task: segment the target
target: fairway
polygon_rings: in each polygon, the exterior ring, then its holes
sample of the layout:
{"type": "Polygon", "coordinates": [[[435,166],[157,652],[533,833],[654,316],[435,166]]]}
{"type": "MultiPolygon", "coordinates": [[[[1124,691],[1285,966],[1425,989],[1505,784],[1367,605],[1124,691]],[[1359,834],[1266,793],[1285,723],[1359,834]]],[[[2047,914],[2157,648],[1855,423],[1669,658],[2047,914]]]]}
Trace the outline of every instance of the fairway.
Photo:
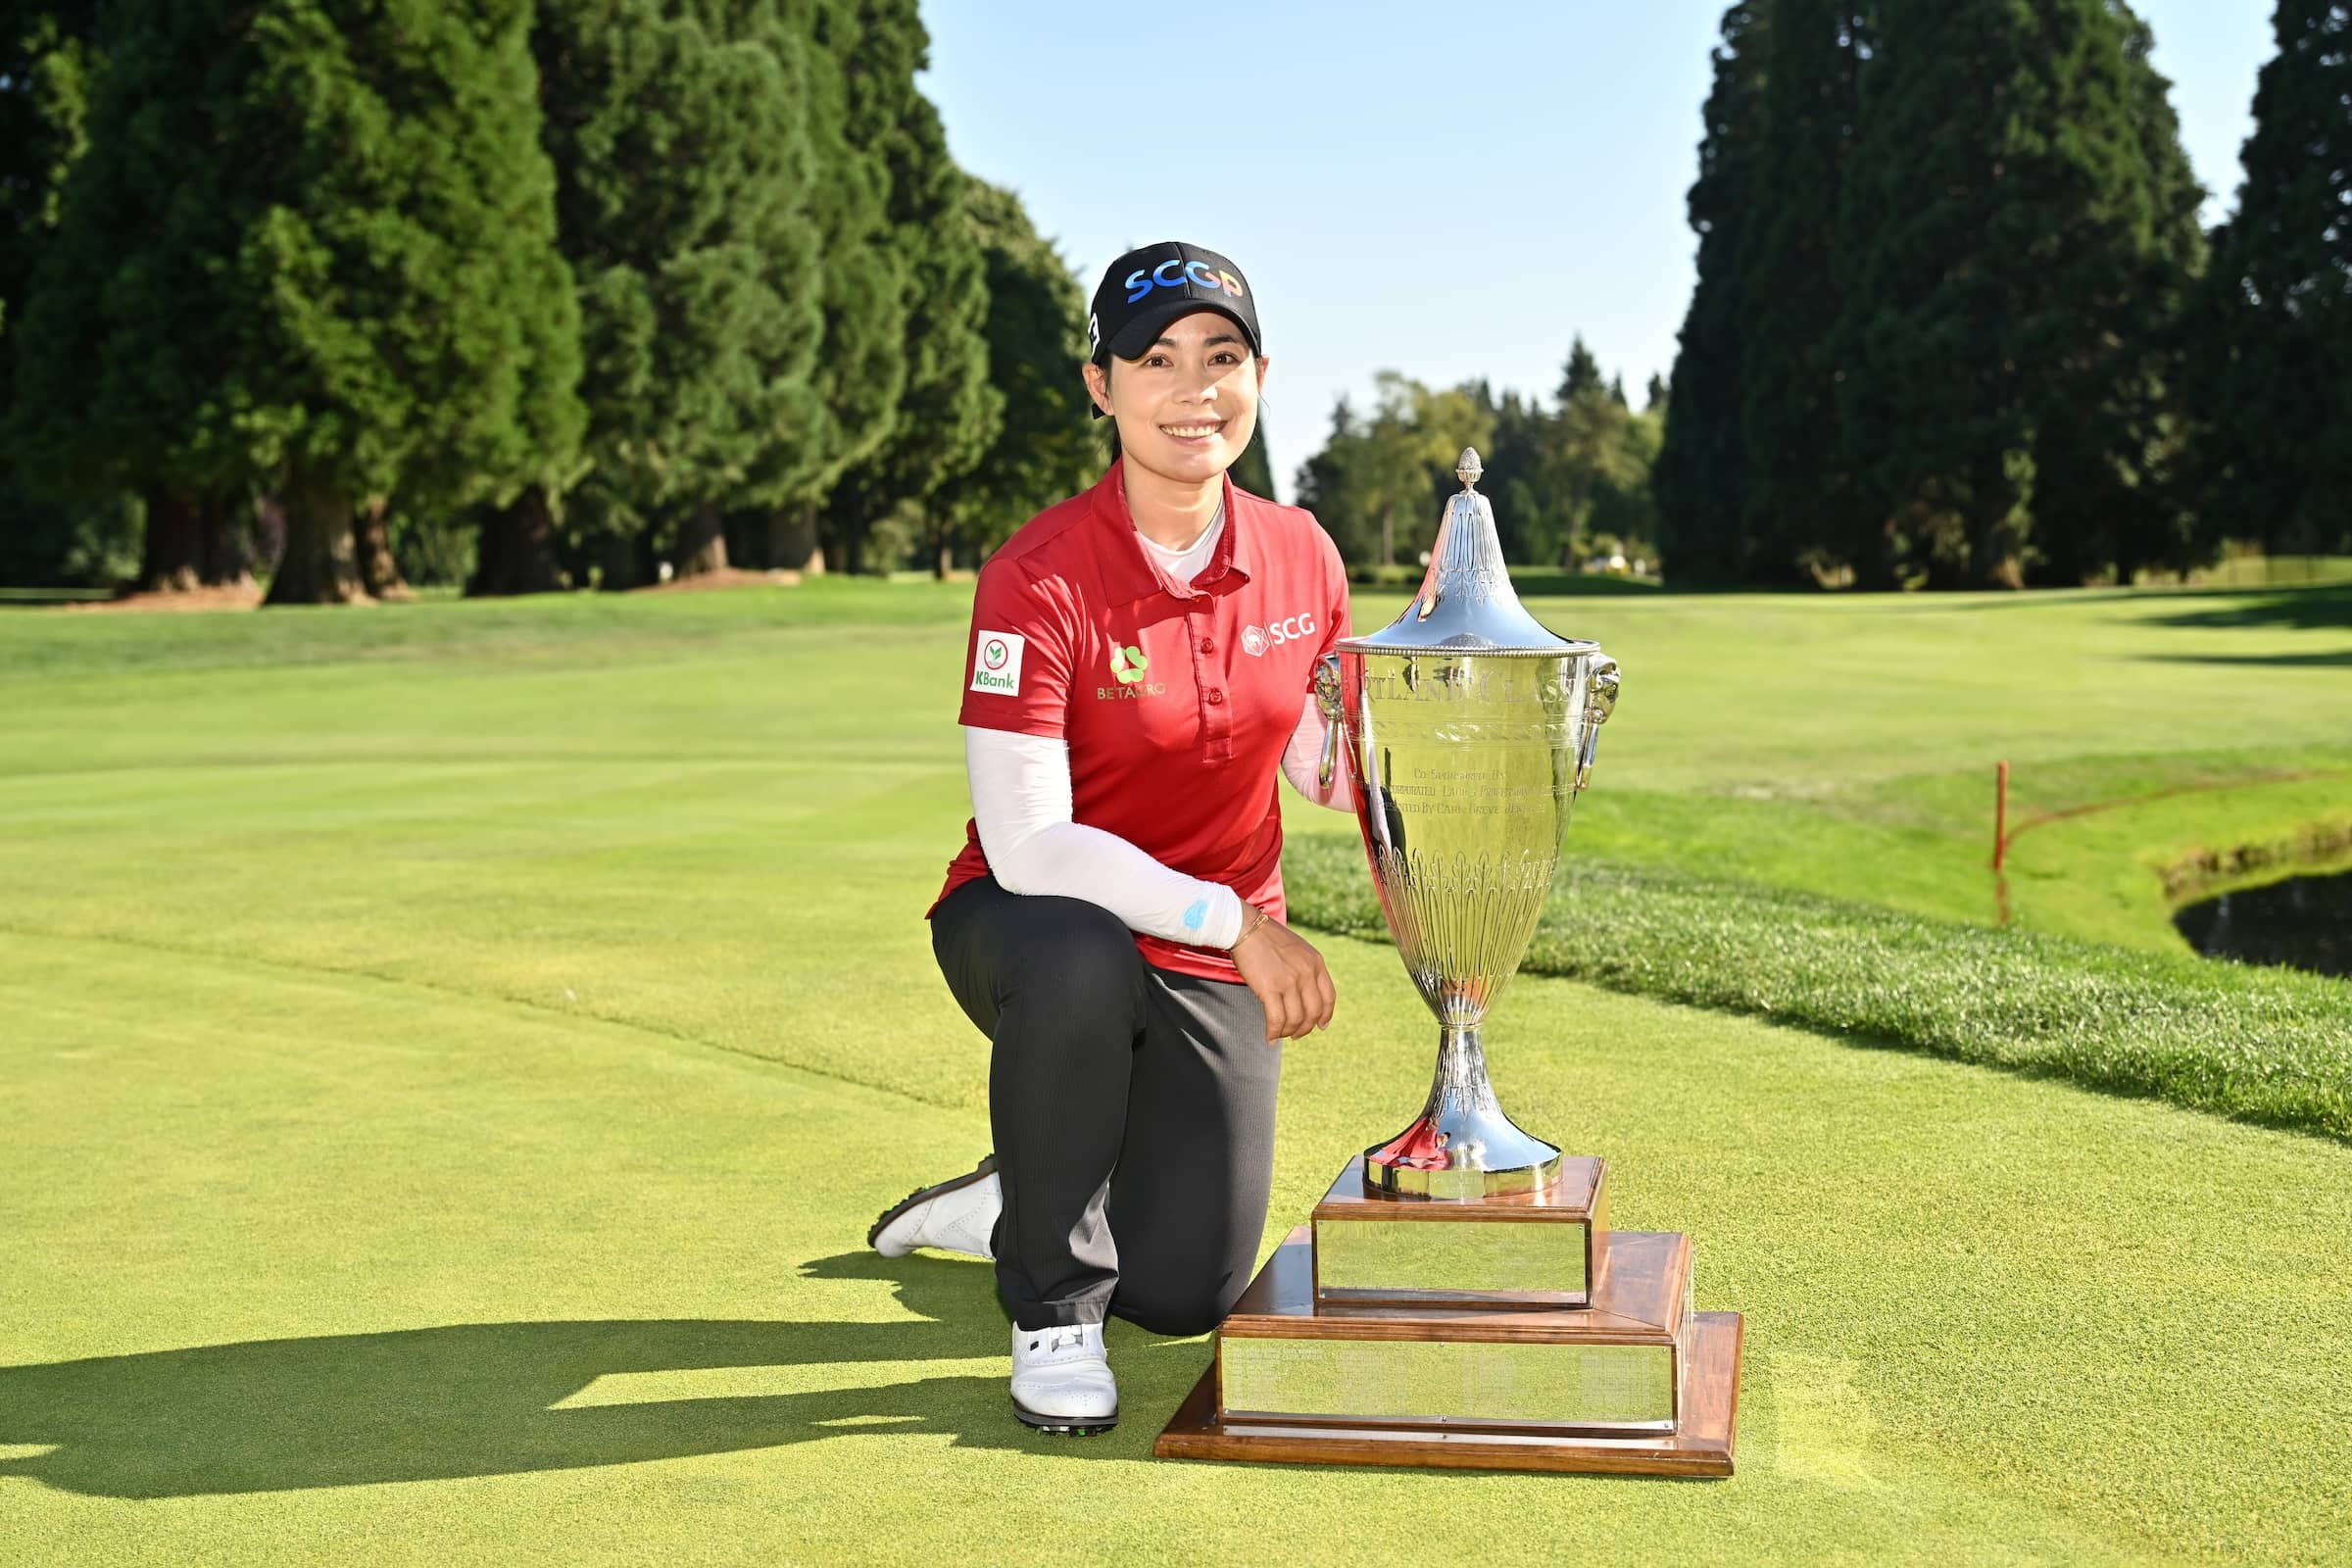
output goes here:
{"type": "MultiPolygon", "coordinates": [[[[928,1254],[887,1263],[860,1245],[876,1209],[986,1150],[986,1048],[938,982],[921,920],[967,812],[955,717],[968,586],[827,581],[794,589],[170,617],[25,611],[0,615],[0,1036],[12,1156],[0,1209],[0,1562],[1384,1561],[1459,1538],[1484,1558],[1614,1562],[2335,1561],[2352,1544],[2352,1145],[1854,1040],[1527,975],[1487,1028],[1497,1086],[1517,1120],[1610,1166],[1614,1222],[1694,1236],[1699,1305],[1748,1313],[1737,1477],[1714,1484],[1164,1463],[1149,1446],[1210,1349],[1113,1327],[1123,1422],[1087,1444],[1030,1435],[1005,1408],[1005,1335],[986,1267],[928,1254]]],[[[2021,837],[2008,892],[2029,930],[2154,951],[2174,945],[2153,866],[2352,813],[2352,589],[2216,594],[1798,599],[1625,596],[1530,602],[1540,617],[1619,657],[1627,685],[1569,842],[1577,854],[1988,924],[1991,763],[2011,760],[2023,811],[2140,798],[2021,837]]],[[[1339,1018],[1287,1055],[1269,1248],[1356,1150],[1405,1121],[1426,1086],[1434,1028],[1385,945],[1330,937],[1339,1018]]],[[[1353,824],[1285,801],[1297,829],[1347,838],[1353,824]]],[[[1358,627],[1385,622],[1399,600],[1364,595],[1358,627]]]]}

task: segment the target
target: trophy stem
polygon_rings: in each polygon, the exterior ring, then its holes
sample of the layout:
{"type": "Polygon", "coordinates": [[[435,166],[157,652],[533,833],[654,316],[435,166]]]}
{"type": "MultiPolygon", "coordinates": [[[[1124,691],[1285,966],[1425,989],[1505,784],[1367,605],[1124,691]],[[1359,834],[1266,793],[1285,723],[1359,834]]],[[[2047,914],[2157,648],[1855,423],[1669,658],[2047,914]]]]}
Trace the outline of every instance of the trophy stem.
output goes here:
{"type": "Polygon", "coordinates": [[[1467,1200],[1538,1190],[1552,1183],[1560,1170],[1560,1150],[1517,1127],[1501,1109],[1489,1078],[1479,1029],[1475,1023],[1442,1025],[1435,1078],[1422,1113],[1399,1135],[1365,1152],[1364,1180],[1367,1188],[1386,1193],[1441,1199],[1467,1200]]]}

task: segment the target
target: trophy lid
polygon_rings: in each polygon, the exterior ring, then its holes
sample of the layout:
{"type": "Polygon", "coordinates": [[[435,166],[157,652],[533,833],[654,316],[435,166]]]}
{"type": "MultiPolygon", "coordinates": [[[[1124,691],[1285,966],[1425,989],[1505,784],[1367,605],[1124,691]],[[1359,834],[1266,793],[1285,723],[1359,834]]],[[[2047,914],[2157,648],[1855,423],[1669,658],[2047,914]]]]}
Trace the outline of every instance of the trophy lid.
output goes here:
{"type": "Polygon", "coordinates": [[[1439,652],[1528,656],[1598,652],[1595,642],[1562,638],[1535,619],[1522,606],[1511,583],[1501,551],[1491,504],[1474,486],[1484,467],[1475,449],[1464,448],[1455,469],[1464,489],[1449,499],[1431,556],[1426,577],[1412,604],[1395,621],[1378,632],[1343,640],[1335,646],[1342,652],[1370,653],[1439,652]]]}

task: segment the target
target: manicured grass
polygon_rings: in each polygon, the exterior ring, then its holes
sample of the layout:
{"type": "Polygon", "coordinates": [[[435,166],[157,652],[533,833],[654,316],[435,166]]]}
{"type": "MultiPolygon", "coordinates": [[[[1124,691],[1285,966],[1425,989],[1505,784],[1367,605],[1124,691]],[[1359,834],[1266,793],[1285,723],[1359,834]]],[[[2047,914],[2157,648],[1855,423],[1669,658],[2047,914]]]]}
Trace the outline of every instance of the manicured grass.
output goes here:
{"type": "MultiPolygon", "coordinates": [[[[1639,866],[1687,869],[1987,924],[1998,914],[1991,858],[1994,762],[2012,762],[2011,820],[2194,784],[2220,787],[2137,805],[2128,825],[2096,815],[2028,830],[2010,858],[2010,904],[2020,926],[2179,953],[2157,868],[2198,849],[2273,840],[2311,820],[2352,821],[2352,587],[2238,594],[2096,592],[1938,598],[1725,597],[1530,601],[1555,630],[1598,639],[1625,668],[1625,691],[1570,839],[1572,854],[1639,866]]],[[[1382,624],[1402,601],[1360,599],[1357,623],[1382,624]]]]}
{"type": "MultiPolygon", "coordinates": [[[[2042,933],[2005,932],[1754,884],[1582,860],[1573,863],[1546,909],[1524,967],[1672,1002],[1725,1007],[1888,1045],[2071,1080],[2092,1088],[2152,1097],[2247,1120],[2352,1139],[2352,985],[2317,976],[2124,950],[2042,933]]],[[[1387,934],[1359,851],[1321,836],[1291,848],[1285,871],[1295,916],[1313,927],[1381,939],[1387,934]]]]}
{"type": "MultiPolygon", "coordinates": [[[[1487,1033],[1504,1102],[1530,1128],[1609,1159],[1617,1222],[1693,1234],[1700,1304],[1750,1313],[1738,1478],[1715,1485],[1156,1463],[1149,1441],[1207,1359],[1207,1345],[1113,1331],[1126,1418],[1091,1445],[1033,1438],[1004,1408],[1004,1331],[983,1268],[930,1256],[884,1264],[858,1245],[876,1208],[986,1148],[985,1045],[944,995],[920,919],[966,813],[954,720],[966,588],[815,583],[797,590],[239,616],[0,615],[0,1074],[12,1113],[0,1227],[0,1561],[54,1562],[1385,1561],[1443,1520],[1498,1560],[1569,1554],[1630,1563],[2325,1560],[2352,1551],[2351,1147],[2075,1086],[1528,974],[1506,994],[1487,1033]]],[[[2252,718],[2167,652],[2295,658],[2344,641],[2333,622],[2174,627],[2160,616],[2271,602],[2125,596],[1888,606],[1658,597],[1579,602],[1628,666],[1628,694],[1570,842],[1626,865],[1847,899],[1870,877],[1921,906],[1988,894],[1957,790],[1989,744],[2082,784],[2219,757],[2230,771],[2339,758],[2349,698],[2287,662],[2252,718]],[[1786,669],[1740,654],[1759,638],[1822,650],[1828,702],[1778,720],[1786,669]],[[1973,648],[2028,738],[2000,726],[2001,695],[1927,676],[1973,648]],[[2216,723],[2148,729],[2171,698],[2216,723]],[[2017,676],[2056,664],[2064,702],[2017,676]]],[[[1303,1214],[1342,1159],[1407,1119],[1426,1086],[1433,1027],[1384,945],[1329,937],[1341,1017],[1288,1054],[1268,1245],[1303,1214]]],[[[1349,842],[1349,822],[1294,810],[1303,853],[1349,842]]]]}

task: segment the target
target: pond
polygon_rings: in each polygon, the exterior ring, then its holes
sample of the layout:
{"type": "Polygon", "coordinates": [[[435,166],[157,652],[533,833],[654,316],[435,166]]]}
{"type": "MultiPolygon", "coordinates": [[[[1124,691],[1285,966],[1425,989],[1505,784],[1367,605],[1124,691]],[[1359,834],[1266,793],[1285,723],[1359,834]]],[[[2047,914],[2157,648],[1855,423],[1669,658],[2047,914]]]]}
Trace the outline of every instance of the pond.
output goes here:
{"type": "Polygon", "coordinates": [[[2175,926],[2203,955],[2264,964],[2281,964],[2330,975],[2352,977],[2352,870],[2332,874],[2295,877],[2258,888],[2226,894],[2180,907],[2174,915],[2175,926]]]}

